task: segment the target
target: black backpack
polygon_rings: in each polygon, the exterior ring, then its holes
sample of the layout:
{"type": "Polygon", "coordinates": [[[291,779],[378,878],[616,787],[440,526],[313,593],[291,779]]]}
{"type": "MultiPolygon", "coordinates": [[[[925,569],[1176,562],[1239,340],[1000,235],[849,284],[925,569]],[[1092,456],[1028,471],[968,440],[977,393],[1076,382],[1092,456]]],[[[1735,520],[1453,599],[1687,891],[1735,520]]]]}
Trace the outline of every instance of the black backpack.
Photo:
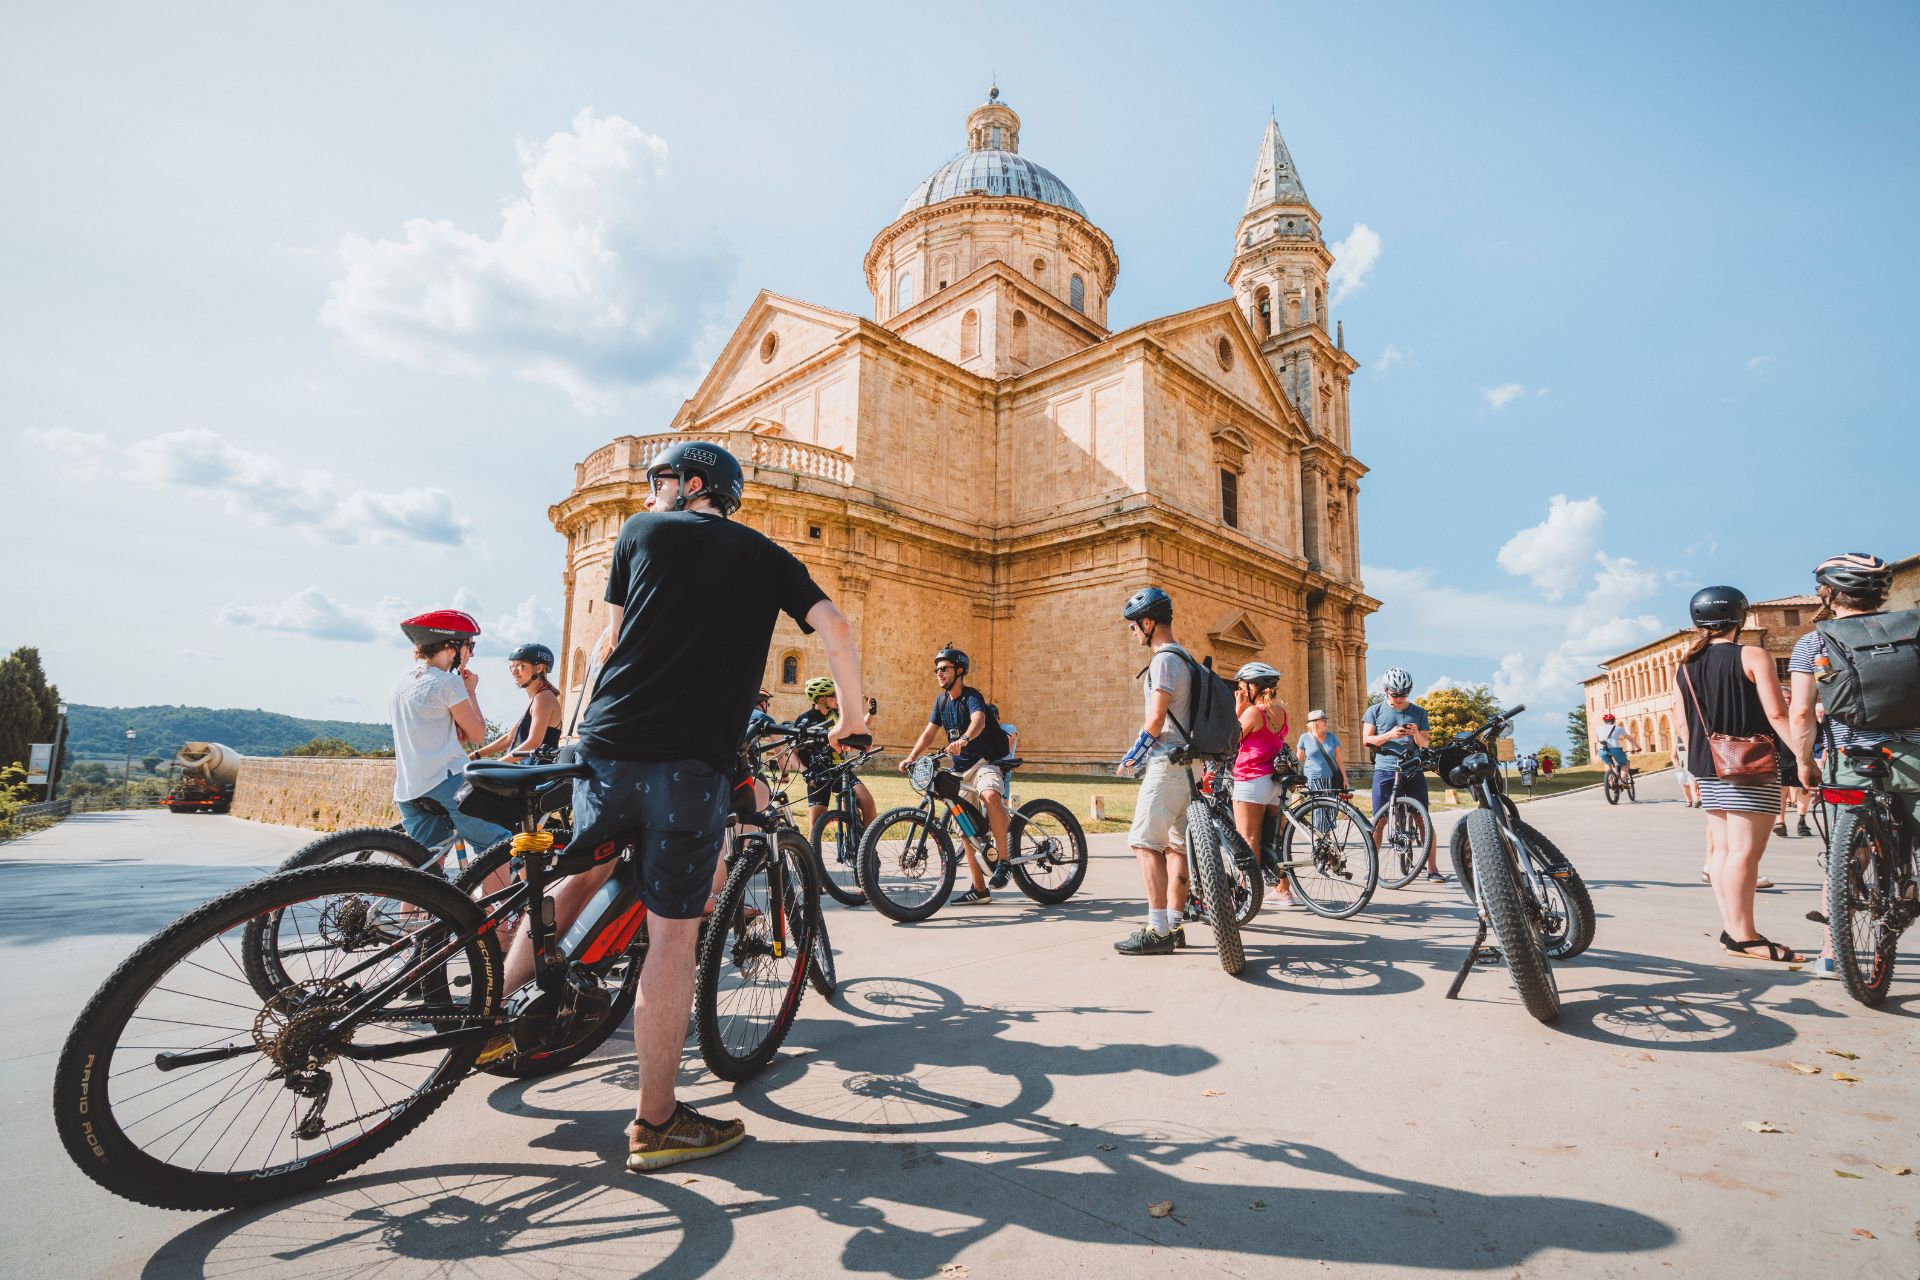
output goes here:
{"type": "Polygon", "coordinates": [[[1920,609],[1830,619],[1814,624],[1826,647],[1827,666],[1816,670],[1817,691],[1830,719],[1855,730],[1900,730],[1920,726],[1920,609]]]}
{"type": "Polygon", "coordinates": [[[1187,720],[1184,724],[1169,708],[1169,716],[1187,741],[1187,748],[1192,754],[1206,756],[1226,756],[1236,752],[1240,743],[1241,731],[1235,705],[1233,685],[1212,670],[1210,657],[1199,663],[1182,649],[1176,648],[1172,651],[1186,663],[1192,674],[1187,720]]]}

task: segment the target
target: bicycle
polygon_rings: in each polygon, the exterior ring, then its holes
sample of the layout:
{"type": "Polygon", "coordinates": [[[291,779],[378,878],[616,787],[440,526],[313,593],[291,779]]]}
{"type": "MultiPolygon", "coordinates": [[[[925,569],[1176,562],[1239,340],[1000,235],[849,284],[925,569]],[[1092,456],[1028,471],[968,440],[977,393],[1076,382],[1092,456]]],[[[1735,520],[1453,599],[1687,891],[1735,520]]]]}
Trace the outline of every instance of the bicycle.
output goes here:
{"type": "MultiPolygon", "coordinates": [[[[990,825],[981,809],[961,794],[960,776],[940,763],[951,757],[943,748],[915,761],[908,774],[911,785],[923,798],[919,805],[896,807],[879,815],[863,836],[859,856],[859,883],[864,895],[879,913],[900,924],[927,920],[943,906],[953,891],[957,869],[953,830],[970,848],[977,842],[983,856],[997,849],[990,825]]],[[[1012,877],[1027,897],[1046,906],[1069,901],[1085,879],[1088,855],[1085,833],[1071,811],[1057,801],[1038,797],[1018,806],[1009,815],[1007,860],[1012,877]]],[[[1009,778],[1022,761],[1011,757],[998,762],[1009,778]]]]}
{"type": "Polygon", "coordinates": [[[1827,919],[1836,969],[1848,994],[1862,1005],[1875,1008],[1886,1000],[1901,935],[1920,914],[1920,885],[1916,884],[1915,845],[1920,836],[1903,817],[1887,784],[1890,774],[1889,753],[1881,746],[1850,746],[1841,749],[1868,785],[1857,789],[1824,785],[1820,789],[1823,826],[1828,805],[1840,809],[1832,824],[1825,857],[1827,919]]]}
{"type": "MultiPolygon", "coordinates": [[[[788,740],[811,732],[794,725],[779,725],[747,748],[753,774],[769,789],[769,804],[751,819],[729,818],[730,845],[740,826],[749,821],[763,833],[785,839],[788,833],[806,846],[806,856],[799,861],[816,886],[812,946],[808,967],[809,981],[823,997],[831,998],[837,989],[837,969],[823,911],[818,909],[818,890],[828,884],[828,876],[819,863],[816,849],[806,841],[792,815],[792,806],[785,788],[789,775],[768,760],[776,747],[767,745],[766,739],[788,740]]],[[[856,756],[865,760],[874,750],[870,738],[856,756]]]]}
{"type": "MultiPolygon", "coordinates": [[[[832,765],[825,778],[831,798],[828,809],[813,825],[810,841],[825,891],[844,906],[864,906],[868,899],[859,884],[858,865],[860,844],[865,831],[856,789],[859,784],[858,771],[878,753],[873,746],[832,765]]],[[[796,742],[804,738],[826,739],[826,731],[795,728],[796,742]]],[[[869,715],[873,714],[873,700],[869,699],[869,715]]]]}
{"type": "MultiPolygon", "coordinates": [[[[409,868],[349,860],[268,875],[188,913],[136,949],[90,998],[64,1045],[55,1071],[55,1126],[68,1153],[85,1175],[114,1194],[161,1208],[216,1210],[256,1204],[321,1184],[380,1155],[420,1124],[475,1067],[483,1048],[504,1030],[533,1075],[557,1068],[584,1037],[618,1024],[609,975],[627,976],[644,961],[645,916],[631,844],[609,841],[591,850],[561,849],[541,824],[539,789],[586,775],[584,764],[519,767],[476,762],[466,773],[476,786],[522,809],[512,848],[523,860],[519,879],[477,902],[440,877],[409,868]],[[270,913],[280,924],[272,936],[297,942],[273,955],[288,980],[269,996],[244,1003],[237,992],[253,990],[237,952],[250,922],[270,913]],[[533,910],[552,883],[613,861],[612,874],[566,934],[557,936],[549,910],[533,910]],[[532,944],[536,978],[509,996],[501,991],[501,928],[517,918],[532,944]],[[343,1092],[346,1115],[328,1109],[343,1092]]],[[[742,1079],[766,1065],[793,1022],[817,903],[800,849],[775,850],[763,835],[744,839],[697,961],[695,1013],[708,1066],[724,1079],[742,1079]],[[770,1020],[723,1013],[718,1002],[728,991],[777,990],[770,1020]],[[767,905],[756,915],[745,910],[753,894],[767,905]]]]}
{"type": "Polygon", "coordinates": [[[1429,807],[1413,795],[1401,793],[1401,783],[1407,775],[1424,773],[1426,757],[1416,748],[1393,767],[1391,788],[1387,802],[1376,816],[1371,830],[1380,853],[1380,881],[1388,888],[1403,889],[1418,876],[1422,868],[1431,864],[1436,844],[1436,836],[1429,807]]]}
{"type": "MultiPolygon", "coordinates": [[[[1198,907],[1201,920],[1209,925],[1214,934],[1218,959],[1225,973],[1236,976],[1243,972],[1245,960],[1235,899],[1236,854],[1232,842],[1238,839],[1228,807],[1224,819],[1217,799],[1210,791],[1210,779],[1221,776],[1229,763],[1229,757],[1197,755],[1178,747],[1169,754],[1169,763],[1185,772],[1191,789],[1185,824],[1185,851],[1189,874],[1191,903],[1198,907]],[[1195,764],[1202,766],[1200,776],[1195,776],[1195,764]]],[[[1256,912],[1259,891],[1252,889],[1256,912]]]]}
{"type": "Polygon", "coordinates": [[[1307,785],[1290,752],[1282,752],[1273,771],[1282,788],[1276,812],[1263,825],[1260,854],[1256,855],[1235,826],[1228,777],[1216,764],[1204,766],[1198,792],[1211,811],[1222,844],[1232,853],[1232,866],[1228,891],[1237,925],[1245,926],[1258,914],[1267,888],[1286,880],[1297,901],[1324,918],[1345,919],[1366,907],[1378,882],[1378,856],[1365,816],[1349,802],[1335,793],[1309,790],[1290,803],[1290,790],[1307,785]],[[1305,857],[1294,855],[1296,835],[1307,841],[1305,857]]]}
{"type": "Polygon", "coordinates": [[[1610,763],[1606,766],[1603,782],[1603,791],[1609,805],[1617,805],[1622,794],[1626,795],[1631,803],[1637,803],[1634,780],[1634,771],[1631,765],[1619,766],[1610,763]]]}

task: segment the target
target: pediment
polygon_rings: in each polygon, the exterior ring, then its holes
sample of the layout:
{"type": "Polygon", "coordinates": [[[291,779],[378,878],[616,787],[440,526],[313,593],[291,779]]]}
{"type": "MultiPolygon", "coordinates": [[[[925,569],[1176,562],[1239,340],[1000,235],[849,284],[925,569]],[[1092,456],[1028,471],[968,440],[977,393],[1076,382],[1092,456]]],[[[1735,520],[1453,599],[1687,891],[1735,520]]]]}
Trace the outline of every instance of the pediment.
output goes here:
{"type": "Polygon", "coordinates": [[[1245,610],[1237,610],[1227,614],[1207,635],[1217,648],[1221,646],[1249,651],[1256,653],[1264,651],[1268,643],[1245,610]]]}
{"type": "Polygon", "coordinates": [[[763,290],[753,301],[700,384],[676,416],[675,426],[693,422],[749,393],[820,354],[860,328],[860,318],[847,313],[794,300],[763,290]]]}
{"type": "Polygon", "coordinates": [[[1282,429],[1306,438],[1306,425],[1287,398],[1248,325],[1231,299],[1227,299],[1144,324],[1139,328],[1158,345],[1176,355],[1194,376],[1225,390],[1249,404],[1282,429]]]}

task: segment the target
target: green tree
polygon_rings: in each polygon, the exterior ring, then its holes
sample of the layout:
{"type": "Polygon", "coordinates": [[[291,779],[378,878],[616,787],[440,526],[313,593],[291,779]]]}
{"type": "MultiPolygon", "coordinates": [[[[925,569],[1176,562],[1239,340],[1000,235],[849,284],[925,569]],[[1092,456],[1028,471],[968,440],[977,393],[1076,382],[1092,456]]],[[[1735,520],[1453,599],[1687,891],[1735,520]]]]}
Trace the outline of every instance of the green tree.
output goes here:
{"type": "Polygon", "coordinates": [[[358,753],[351,744],[338,737],[319,737],[297,746],[286,749],[282,754],[286,756],[325,757],[357,757],[358,753]]]}
{"type": "Polygon", "coordinates": [[[1535,753],[1542,761],[1551,760],[1555,769],[1561,768],[1563,761],[1562,752],[1558,748],[1548,745],[1542,745],[1535,753]]]}
{"type": "Polygon", "coordinates": [[[1500,708],[1490,689],[1483,684],[1461,688],[1447,688],[1436,690],[1414,701],[1426,710],[1429,718],[1429,740],[1437,746],[1452,738],[1456,733],[1476,728],[1498,713],[1500,708]]]}
{"type": "Polygon", "coordinates": [[[0,661],[0,767],[28,761],[28,745],[38,742],[52,742],[58,722],[59,693],[57,687],[48,683],[37,648],[25,645],[0,661]]]}
{"type": "Polygon", "coordinates": [[[1584,704],[1567,715],[1567,730],[1571,749],[1568,756],[1569,763],[1574,766],[1586,765],[1590,759],[1589,730],[1588,714],[1584,704]]]}
{"type": "Polygon", "coordinates": [[[141,761],[144,770],[149,774],[154,774],[164,758],[157,754],[150,753],[142,756],[141,761]]]}

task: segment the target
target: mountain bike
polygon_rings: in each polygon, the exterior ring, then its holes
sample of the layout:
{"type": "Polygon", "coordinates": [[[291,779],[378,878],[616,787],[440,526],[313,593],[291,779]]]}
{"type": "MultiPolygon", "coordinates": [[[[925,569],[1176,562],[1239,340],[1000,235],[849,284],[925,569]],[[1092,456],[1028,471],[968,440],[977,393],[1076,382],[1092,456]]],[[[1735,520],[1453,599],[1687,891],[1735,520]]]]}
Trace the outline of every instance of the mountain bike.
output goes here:
{"type": "Polygon", "coordinates": [[[1635,790],[1634,771],[1631,765],[1619,766],[1609,763],[1606,767],[1603,779],[1603,791],[1609,805],[1616,805],[1623,794],[1628,798],[1630,803],[1638,803],[1635,790]]]}
{"type": "MultiPolygon", "coordinates": [[[[1201,918],[1213,930],[1219,962],[1226,973],[1237,976],[1243,971],[1245,962],[1235,898],[1236,855],[1232,841],[1238,839],[1228,807],[1224,818],[1216,797],[1210,793],[1208,779],[1221,776],[1231,757],[1197,755],[1178,747],[1169,754],[1169,763],[1185,772],[1190,784],[1190,800],[1186,811],[1185,850],[1193,901],[1198,905],[1201,918]]],[[[1260,880],[1256,877],[1250,890],[1257,907],[1260,880]]]]}
{"type": "MultiPolygon", "coordinates": [[[[1531,895],[1539,905],[1543,948],[1550,960],[1574,959],[1591,945],[1598,923],[1590,892],[1581,875],[1551,839],[1520,818],[1515,802],[1503,792],[1499,797],[1508,828],[1525,855],[1521,870],[1531,895]]],[[[1455,877],[1471,899],[1474,892],[1471,850],[1464,821],[1455,825],[1450,840],[1449,854],[1455,877]]]]}
{"type": "MultiPolygon", "coordinates": [[[[871,747],[831,766],[824,780],[831,796],[828,809],[813,825],[810,841],[821,876],[821,885],[832,898],[846,906],[862,906],[868,899],[860,887],[858,869],[860,843],[865,832],[856,788],[859,784],[858,772],[878,751],[871,747]]],[[[805,736],[825,740],[827,730],[796,729],[796,742],[805,736]]]]}
{"type": "MultiPolygon", "coordinates": [[[[645,917],[631,845],[611,840],[591,850],[561,849],[541,825],[540,788],[586,775],[586,765],[514,766],[475,762],[466,776],[480,788],[522,808],[513,848],[523,861],[519,880],[477,902],[440,876],[375,862],[337,862],[266,876],[188,913],[134,951],[90,998],[63,1047],[55,1072],[54,1119],[64,1147],[85,1175],[115,1194],[162,1208],[213,1210],[254,1204],[318,1185],[376,1157],[416,1127],[474,1070],[484,1048],[553,1070],[584,1037],[605,1030],[629,975],[643,962],[645,917]],[[557,937],[550,910],[529,910],[555,881],[612,863],[612,874],[566,933],[557,937]],[[251,921],[273,916],[273,960],[287,980],[268,997],[259,997],[239,955],[251,921]],[[528,933],[536,978],[510,995],[501,992],[502,929],[515,922],[528,933]]],[[[769,1062],[797,1010],[817,898],[805,873],[804,850],[751,836],[742,842],[698,958],[695,1013],[709,1067],[725,1079],[742,1079],[769,1062]],[[779,993],[768,1008],[752,994],[766,988],[779,993]]]]}
{"type": "Polygon", "coordinates": [[[1213,813],[1218,840],[1232,857],[1227,891],[1237,925],[1245,926],[1258,914],[1267,888],[1286,881],[1297,901],[1318,915],[1339,920],[1353,916],[1368,903],[1378,882],[1376,849],[1364,814],[1334,792],[1305,791],[1297,801],[1288,801],[1293,788],[1307,785],[1290,752],[1282,752],[1273,769],[1282,793],[1263,826],[1261,849],[1257,857],[1235,826],[1229,777],[1217,765],[1205,765],[1199,784],[1199,796],[1213,813]]]}
{"type": "Polygon", "coordinates": [[[1920,916],[1920,884],[1916,884],[1915,845],[1920,836],[1903,816],[1887,786],[1890,770],[1888,752],[1881,746],[1851,746],[1842,748],[1853,767],[1870,785],[1862,788],[1820,787],[1823,819],[1828,806],[1837,808],[1825,854],[1827,917],[1836,969],[1848,994],[1863,1005],[1876,1008],[1887,998],[1901,934],[1920,916]]]}
{"type": "MultiPolygon", "coordinates": [[[[978,848],[983,858],[997,848],[990,825],[981,809],[961,793],[960,775],[942,764],[952,757],[943,749],[916,760],[907,775],[922,803],[894,808],[879,815],[863,836],[859,856],[859,884],[868,901],[884,916],[901,924],[923,921],[934,915],[952,894],[957,872],[955,837],[978,848]]],[[[1007,860],[1012,877],[1026,896],[1043,905],[1057,905],[1070,899],[1085,879],[1088,855],[1085,832],[1065,804],[1038,797],[1019,805],[1009,815],[1007,860]]],[[[1009,779],[1022,761],[1012,757],[998,762],[1009,779]]]]}
{"type": "Polygon", "coordinates": [[[1525,708],[1516,706],[1490,718],[1483,726],[1456,734],[1447,745],[1430,753],[1434,768],[1450,788],[1471,791],[1479,805],[1460,821],[1464,855],[1455,867],[1474,904],[1478,918],[1476,937],[1446,996],[1455,999],[1476,962],[1503,962],[1527,1011],[1540,1022],[1551,1022],[1560,1015],[1560,1002],[1547,951],[1550,909],[1537,877],[1530,873],[1529,847],[1514,830],[1512,814],[1503,794],[1492,743],[1525,708]],[[1484,946],[1490,928],[1498,943],[1497,950],[1484,946]]]}
{"type": "Polygon", "coordinates": [[[1380,882],[1391,889],[1405,888],[1430,863],[1435,849],[1436,837],[1429,807],[1412,794],[1402,794],[1403,778],[1424,772],[1425,760],[1417,747],[1393,768],[1391,787],[1387,801],[1373,822],[1373,834],[1381,857],[1380,882]]]}
{"type": "MultiPolygon", "coordinates": [[[[808,969],[809,980],[821,996],[830,998],[837,989],[837,968],[823,911],[817,909],[819,889],[826,886],[829,878],[820,864],[814,847],[807,843],[792,815],[792,805],[785,787],[792,776],[771,760],[776,751],[784,752],[787,742],[816,732],[793,725],[782,725],[757,737],[746,749],[753,774],[768,788],[769,802],[759,813],[748,819],[730,818],[730,841],[737,836],[740,826],[751,825],[764,835],[774,837],[788,854],[797,840],[806,854],[798,862],[815,885],[816,907],[808,969]]],[[[866,759],[875,752],[869,737],[856,752],[856,759],[866,759]]],[[[818,736],[825,739],[826,730],[818,730],[818,736]]],[[[869,699],[870,714],[875,703],[869,699]]]]}

